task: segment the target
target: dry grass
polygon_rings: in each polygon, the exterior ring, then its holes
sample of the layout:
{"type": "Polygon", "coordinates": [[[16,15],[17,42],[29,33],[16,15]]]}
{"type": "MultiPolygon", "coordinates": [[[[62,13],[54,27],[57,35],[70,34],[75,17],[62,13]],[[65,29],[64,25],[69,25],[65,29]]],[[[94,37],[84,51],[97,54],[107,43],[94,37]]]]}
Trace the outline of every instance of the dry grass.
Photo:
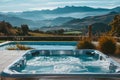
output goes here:
{"type": "Polygon", "coordinates": [[[77,49],[95,49],[96,48],[94,44],[88,39],[89,40],[84,39],[84,40],[78,42],[77,47],[77,49]]]}
{"type": "Polygon", "coordinates": [[[51,34],[40,33],[30,32],[28,33],[32,36],[37,36],[42,37],[47,36],[51,37],[49,36],[56,36],[51,34]]]}
{"type": "Polygon", "coordinates": [[[114,38],[110,37],[102,37],[99,39],[99,42],[98,46],[99,50],[106,54],[114,54],[116,50],[117,45],[116,47],[116,40],[115,42],[114,38]]]}
{"type": "Polygon", "coordinates": [[[120,55],[120,45],[117,45],[117,48],[115,53],[117,54],[115,55],[120,55]]]}
{"type": "Polygon", "coordinates": [[[11,34],[17,35],[15,34],[19,31],[16,29],[11,29],[9,30],[13,33],[11,34]]]}
{"type": "Polygon", "coordinates": [[[9,50],[26,50],[33,49],[33,48],[25,46],[20,44],[16,44],[15,46],[10,46],[6,49],[9,50]]]}

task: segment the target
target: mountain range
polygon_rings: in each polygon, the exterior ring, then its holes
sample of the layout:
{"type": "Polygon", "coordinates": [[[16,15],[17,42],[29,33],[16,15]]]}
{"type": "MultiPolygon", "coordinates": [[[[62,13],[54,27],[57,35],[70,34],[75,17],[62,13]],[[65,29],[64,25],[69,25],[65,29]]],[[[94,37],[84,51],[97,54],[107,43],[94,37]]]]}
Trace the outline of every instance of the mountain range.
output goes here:
{"type": "Polygon", "coordinates": [[[64,23],[69,21],[75,18],[69,17],[59,17],[52,20],[41,20],[35,21],[27,19],[25,19],[17,17],[11,16],[0,14],[0,21],[4,21],[9,22],[13,25],[19,27],[22,25],[20,24],[28,24],[31,29],[38,29],[39,27],[46,26],[53,26],[58,25],[58,26],[63,24],[64,23]]]}
{"type": "MultiPolygon", "coordinates": [[[[87,26],[89,24],[93,24],[95,20],[96,21],[100,22],[100,21],[104,22],[105,20],[104,21],[105,16],[102,17],[97,15],[104,15],[104,14],[108,15],[108,13],[115,11],[115,12],[120,13],[120,7],[118,7],[111,9],[97,8],[93,8],[85,6],[81,7],[82,6],[65,6],[67,7],[52,9],[54,10],[43,10],[33,11],[17,12],[16,13],[12,12],[4,13],[0,13],[0,21],[3,21],[4,20],[11,23],[14,26],[20,26],[22,24],[28,24],[28,26],[32,29],[39,29],[40,27],[47,26],[60,26],[62,25],[64,27],[68,26],[69,27],[73,27],[73,26],[76,27],[76,24],[73,25],[74,20],[75,21],[79,26],[77,27],[82,26],[87,26]],[[76,22],[77,20],[79,23],[76,22]],[[69,26],[70,24],[71,26],[69,26]]],[[[106,21],[108,22],[110,21],[112,17],[108,16],[111,18],[106,21]]]]}
{"type": "Polygon", "coordinates": [[[63,24],[62,26],[65,27],[77,28],[85,26],[91,25],[95,23],[100,23],[109,24],[113,19],[115,15],[120,14],[116,12],[110,12],[110,13],[103,15],[95,16],[91,16],[80,19],[74,19],[70,21],[68,21],[68,22],[63,24]]]}
{"type": "Polygon", "coordinates": [[[111,21],[112,21],[115,16],[116,15],[120,14],[116,12],[110,12],[110,13],[102,15],[96,16],[91,16],[80,19],[74,19],[63,24],[59,26],[50,27],[44,28],[46,27],[40,28],[45,30],[43,31],[50,30],[57,30],[57,28],[60,29],[71,29],[76,30],[74,29],[78,30],[77,29],[79,30],[84,28],[85,30],[85,27],[87,31],[89,25],[92,25],[93,26],[92,31],[93,29],[93,33],[102,32],[106,32],[112,28],[109,26],[109,25],[111,21]]]}

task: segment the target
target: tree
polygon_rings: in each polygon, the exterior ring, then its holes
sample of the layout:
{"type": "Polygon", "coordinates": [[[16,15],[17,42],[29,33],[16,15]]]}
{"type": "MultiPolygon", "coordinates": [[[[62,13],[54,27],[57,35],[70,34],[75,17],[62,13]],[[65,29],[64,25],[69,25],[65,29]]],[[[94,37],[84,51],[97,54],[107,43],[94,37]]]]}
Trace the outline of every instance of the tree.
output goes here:
{"type": "Polygon", "coordinates": [[[112,27],[111,34],[113,35],[120,36],[120,14],[118,15],[116,15],[113,20],[110,24],[112,27]]]}
{"type": "Polygon", "coordinates": [[[1,32],[6,35],[13,35],[13,34],[12,30],[11,32],[12,26],[10,23],[3,21],[1,22],[0,23],[0,32],[1,32]]]}
{"type": "Polygon", "coordinates": [[[56,31],[58,35],[59,34],[63,34],[64,33],[64,29],[60,29],[56,31]]]}
{"type": "Polygon", "coordinates": [[[28,25],[24,24],[22,25],[21,26],[21,27],[23,35],[28,35],[29,28],[28,25]]]}

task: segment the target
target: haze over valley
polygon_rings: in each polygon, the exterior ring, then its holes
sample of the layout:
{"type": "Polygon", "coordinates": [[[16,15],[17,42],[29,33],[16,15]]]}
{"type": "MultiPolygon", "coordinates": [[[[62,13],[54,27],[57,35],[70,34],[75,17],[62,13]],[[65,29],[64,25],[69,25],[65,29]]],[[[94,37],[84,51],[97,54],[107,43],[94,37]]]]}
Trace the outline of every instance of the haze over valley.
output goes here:
{"type": "MultiPolygon", "coordinates": [[[[87,19],[91,18],[92,15],[93,17],[96,16],[108,14],[111,12],[115,12],[119,14],[120,12],[120,7],[116,7],[111,9],[103,8],[95,8],[84,6],[83,7],[79,6],[80,7],[76,6],[66,6],[62,8],[58,8],[51,10],[37,10],[33,11],[17,12],[13,12],[3,13],[3,11],[0,15],[0,21],[4,21],[2,20],[9,22],[14,26],[18,26],[18,27],[22,24],[27,24],[30,28],[31,29],[40,29],[42,27],[56,26],[60,26],[63,25],[68,22],[74,19],[83,19],[84,21],[84,18],[87,19]]],[[[85,26],[87,25],[82,25],[85,26]]]]}

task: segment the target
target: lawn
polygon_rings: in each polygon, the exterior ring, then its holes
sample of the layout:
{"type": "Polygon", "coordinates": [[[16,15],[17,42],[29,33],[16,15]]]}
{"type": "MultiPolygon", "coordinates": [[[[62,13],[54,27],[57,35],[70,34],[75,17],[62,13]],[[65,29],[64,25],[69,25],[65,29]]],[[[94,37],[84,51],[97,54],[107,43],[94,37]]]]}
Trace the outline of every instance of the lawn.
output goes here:
{"type": "Polygon", "coordinates": [[[42,37],[46,36],[50,37],[51,36],[56,36],[52,34],[39,33],[31,32],[28,33],[32,36],[37,36],[42,37]]]}
{"type": "Polygon", "coordinates": [[[64,32],[64,34],[71,35],[71,34],[76,35],[82,34],[82,32],[78,31],[70,31],[68,32],[64,32]]]}
{"type": "Polygon", "coordinates": [[[0,40],[0,43],[5,42],[5,40],[0,40]]]}

